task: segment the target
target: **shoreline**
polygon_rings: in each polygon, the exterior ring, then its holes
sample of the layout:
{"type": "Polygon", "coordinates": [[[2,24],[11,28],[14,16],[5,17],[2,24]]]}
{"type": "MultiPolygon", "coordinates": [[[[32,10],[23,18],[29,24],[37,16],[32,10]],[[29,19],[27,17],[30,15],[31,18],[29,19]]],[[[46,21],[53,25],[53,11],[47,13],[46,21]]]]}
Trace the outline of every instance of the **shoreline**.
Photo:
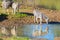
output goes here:
{"type": "MultiPolygon", "coordinates": [[[[0,22],[0,26],[10,27],[11,26],[17,26],[17,27],[21,26],[25,24],[37,24],[39,23],[34,23],[34,17],[30,16],[26,16],[28,17],[19,18],[15,18],[17,19],[13,18],[4,20],[0,22]]],[[[60,24],[60,22],[55,22],[51,21],[53,22],[49,21],[49,24],[60,24]]],[[[44,23],[45,23],[44,19],[43,22],[44,23]]]]}

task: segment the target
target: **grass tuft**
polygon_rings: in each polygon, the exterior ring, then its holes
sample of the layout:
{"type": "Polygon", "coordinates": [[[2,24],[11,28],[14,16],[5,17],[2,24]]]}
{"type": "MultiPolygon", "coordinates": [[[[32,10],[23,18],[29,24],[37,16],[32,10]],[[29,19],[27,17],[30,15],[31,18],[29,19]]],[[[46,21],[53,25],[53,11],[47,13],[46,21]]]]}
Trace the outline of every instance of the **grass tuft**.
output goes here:
{"type": "Polygon", "coordinates": [[[29,40],[29,38],[25,37],[11,37],[9,38],[5,39],[7,40],[29,40]]]}
{"type": "Polygon", "coordinates": [[[14,17],[19,18],[20,16],[20,18],[28,16],[27,14],[20,13],[16,13],[14,16],[14,17]]]}

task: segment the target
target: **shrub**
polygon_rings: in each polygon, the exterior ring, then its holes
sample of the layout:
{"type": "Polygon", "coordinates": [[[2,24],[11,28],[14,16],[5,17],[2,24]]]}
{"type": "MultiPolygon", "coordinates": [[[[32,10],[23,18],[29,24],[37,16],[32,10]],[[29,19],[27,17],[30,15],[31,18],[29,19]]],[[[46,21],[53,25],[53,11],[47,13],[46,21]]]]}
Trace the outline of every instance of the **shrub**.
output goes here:
{"type": "Polygon", "coordinates": [[[19,18],[23,17],[26,17],[28,15],[26,14],[20,13],[16,13],[14,16],[14,17],[18,18],[21,17],[19,18]]]}

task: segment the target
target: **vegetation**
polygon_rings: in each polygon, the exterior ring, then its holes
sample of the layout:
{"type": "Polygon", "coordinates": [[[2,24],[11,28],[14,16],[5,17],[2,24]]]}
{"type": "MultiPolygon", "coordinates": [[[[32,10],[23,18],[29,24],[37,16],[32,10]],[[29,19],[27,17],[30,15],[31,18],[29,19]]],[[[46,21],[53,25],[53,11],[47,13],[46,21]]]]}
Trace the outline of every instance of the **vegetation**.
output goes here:
{"type": "Polygon", "coordinates": [[[17,13],[13,16],[16,17],[26,17],[28,15],[26,14],[21,13],[17,13]]]}
{"type": "MultiPolygon", "coordinates": [[[[32,7],[34,4],[37,5],[43,6],[43,7],[51,9],[55,9],[59,10],[60,8],[60,0],[31,0],[33,1],[27,0],[18,0],[20,3],[25,3],[22,5],[26,4],[24,5],[30,5],[30,3],[32,7]]],[[[1,4],[1,0],[0,2],[1,4]]],[[[15,1],[16,1],[16,0],[15,0],[15,1]]]]}
{"type": "MultiPolygon", "coordinates": [[[[35,0],[31,2],[27,2],[30,1],[28,0],[28,1],[23,0],[24,2],[23,2],[24,4],[26,3],[26,6],[28,4],[29,5],[29,4],[33,4],[34,5],[35,4],[36,6],[39,5],[40,7],[49,8],[49,9],[54,9],[55,10],[56,9],[56,10],[60,10],[60,0],[35,0]],[[24,2],[26,2],[24,3],[24,2]]],[[[9,16],[9,18],[15,17],[14,18],[22,18],[22,17],[25,17],[28,16],[27,14],[23,14],[23,13],[17,13],[15,15],[8,15],[9,16]]],[[[29,40],[29,38],[26,37],[19,37],[18,39],[17,37],[11,37],[6,39],[6,40],[29,40]]],[[[58,34],[58,37],[60,35],[59,30],[54,31],[55,32],[55,34],[58,34]]],[[[0,7],[0,12],[3,12],[1,7],[0,7]]],[[[2,15],[4,19],[6,15],[4,16],[2,15]]],[[[0,1],[0,6],[1,6],[1,1],[0,1]]],[[[29,10],[30,8],[27,8],[29,10]]],[[[1,38],[0,40],[2,40],[1,38]]],[[[22,0],[21,0],[22,3],[22,0]]],[[[24,6],[25,7],[25,6],[24,6]]],[[[23,10],[23,9],[22,10],[23,10]]],[[[1,14],[0,14],[1,15],[1,14]]],[[[1,19],[1,18],[0,18],[1,19]]],[[[1,36],[1,35],[0,35],[1,36]]]]}
{"type": "Polygon", "coordinates": [[[44,8],[56,9],[60,9],[60,0],[40,0],[39,4],[42,6],[46,7],[44,8]]]}
{"type": "Polygon", "coordinates": [[[20,18],[28,16],[27,14],[19,13],[15,13],[17,14],[9,15],[10,18],[14,17],[12,18],[20,18]]]}
{"type": "Polygon", "coordinates": [[[11,37],[9,38],[5,39],[7,40],[29,40],[29,38],[25,37],[11,37]]]}
{"type": "Polygon", "coordinates": [[[26,1],[29,3],[27,3],[28,5],[32,3],[34,5],[38,5],[42,7],[51,9],[55,9],[59,10],[60,8],[60,0],[34,0],[34,1],[30,3],[31,2],[26,1]]]}
{"type": "Polygon", "coordinates": [[[57,29],[53,31],[55,32],[54,35],[55,33],[55,37],[60,37],[60,30],[57,29]]]}
{"type": "Polygon", "coordinates": [[[17,37],[13,36],[13,37],[1,38],[0,39],[1,40],[29,40],[29,38],[25,37],[17,37]]]}
{"type": "Polygon", "coordinates": [[[33,4],[31,6],[35,5],[39,5],[46,8],[59,10],[60,8],[60,0],[34,0],[30,1],[30,0],[25,1],[27,0],[23,1],[26,2],[24,4],[28,5],[33,4]]]}

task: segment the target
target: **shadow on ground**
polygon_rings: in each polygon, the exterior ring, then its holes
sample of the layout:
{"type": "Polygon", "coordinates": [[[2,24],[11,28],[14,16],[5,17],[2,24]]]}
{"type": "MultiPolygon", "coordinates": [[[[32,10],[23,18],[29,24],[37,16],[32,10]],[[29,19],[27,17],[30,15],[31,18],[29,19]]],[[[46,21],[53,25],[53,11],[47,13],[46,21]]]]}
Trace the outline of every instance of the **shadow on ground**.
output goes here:
{"type": "Polygon", "coordinates": [[[39,8],[43,8],[55,10],[57,9],[53,6],[50,8],[46,6],[42,5],[38,5],[35,7],[39,8]]]}
{"type": "Polygon", "coordinates": [[[53,22],[49,22],[49,24],[60,24],[60,22],[55,22],[51,21],[53,22]]]}
{"type": "Polygon", "coordinates": [[[3,40],[1,37],[0,40],[3,40]]]}
{"type": "Polygon", "coordinates": [[[6,17],[9,15],[4,14],[0,14],[0,22],[5,20],[9,18],[6,17]]]}
{"type": "Polygon", "coordinates": [[[33,14],[31,13],[24,12],[20,12],[20,14],[25,14],[29,16],[33,16],[33,14]]]}

